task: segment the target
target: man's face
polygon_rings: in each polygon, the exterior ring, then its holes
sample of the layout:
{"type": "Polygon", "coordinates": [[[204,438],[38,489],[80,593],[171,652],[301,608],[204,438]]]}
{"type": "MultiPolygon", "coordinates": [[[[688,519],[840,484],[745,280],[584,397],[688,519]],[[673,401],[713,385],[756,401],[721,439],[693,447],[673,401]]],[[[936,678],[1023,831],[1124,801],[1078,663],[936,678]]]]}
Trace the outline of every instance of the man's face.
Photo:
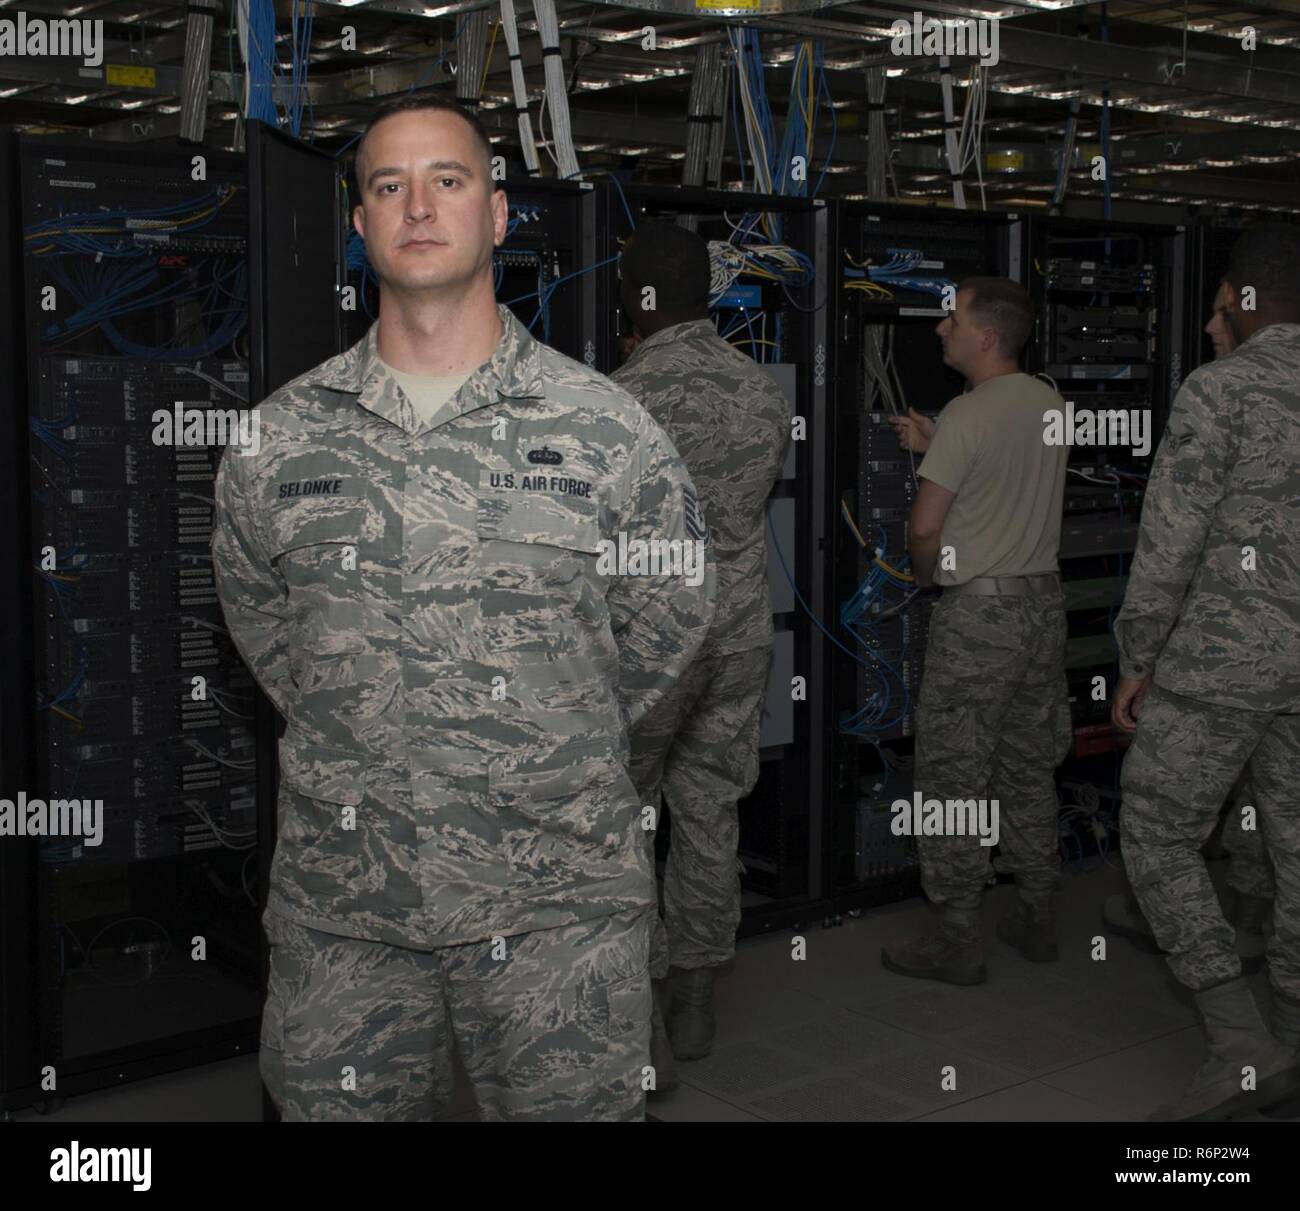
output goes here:
{"type": "Polygon", "coordinates": [[[981,326],[971,312],[971,291],[959,290],[956,296],[954,309],[935,327],[940,340],[945,364],[965,375],[985,352],[995,344],[996,335],[985,326],[981,326]]]}
{"type": "Polygon", "coordinates": [[[455,113],[434,111],[416,111],[394,115],[376,125],[365,140],[356,164],[361,201],[352,214],[355,227],[365,240],[367,257],[384,285],[407,292],[441,292],[467,286],[481,275],[490,275],[492,250],[504,240],[508,205],[503,191],[493,191],[488,162],[472,128],[455,113]]]}
{"type": "Polygon", "coordinates": [[[1229,311],[1234,302],[1232,289],[1224,282],[1220,283],[1214,299],[1212,316],[1205,326],[1204,331],[1211,339],[1215,359],[1224,357],[1235,349],[1238,343],[1229,322],[1229,311]]]}

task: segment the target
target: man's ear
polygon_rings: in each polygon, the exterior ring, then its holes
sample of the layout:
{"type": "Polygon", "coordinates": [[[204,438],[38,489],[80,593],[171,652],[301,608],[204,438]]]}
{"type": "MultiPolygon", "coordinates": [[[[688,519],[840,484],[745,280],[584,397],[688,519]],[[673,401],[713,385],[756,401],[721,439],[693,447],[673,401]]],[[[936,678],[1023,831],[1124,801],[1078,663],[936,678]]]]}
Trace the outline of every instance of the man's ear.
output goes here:
{"type": "Polygon", "coordinates": [[[364,241],[365,238],[364,229],[364,206],[358,203],[354,208],[352,214],[352,221],[354,228],[364,241]]]}
{"type": "Polygon", "coordinates": [[[505,189],[495,189],[492,194],[490,202],[493,217],[494,237],[494,246],[498,247],[504,242],[508,225],[509,212],[508,207],[508,201],[505,189]]]}

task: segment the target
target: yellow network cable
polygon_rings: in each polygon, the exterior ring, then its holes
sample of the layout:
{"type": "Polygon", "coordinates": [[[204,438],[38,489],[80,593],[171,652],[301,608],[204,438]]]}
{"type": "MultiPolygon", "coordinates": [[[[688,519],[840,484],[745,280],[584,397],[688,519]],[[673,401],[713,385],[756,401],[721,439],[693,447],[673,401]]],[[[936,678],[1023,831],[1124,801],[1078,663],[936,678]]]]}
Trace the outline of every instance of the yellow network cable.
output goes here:
{"type": "Polygon", "coordinates": [[[878,556],[873,556],[873,562],[894,576],[901,580],[914,583],[915,579],[913,575],[902,572],[894,568],[884,561],[878,556]]]}
{"type": "Polygon", "coordinates": [[[844,518],[860,545],[865,549],[867,544],[860,531],[854,521],[846,501],[842,498],[841,503],[841,511],[844,518]]]}
{"type": "Polygon", "coordinates": [[[499,20],[494,23],[492,37],[488,47],[477,95],[481,97],[488,72],[492,55],[497,37],[501,27],[501,23],[499,20]]]}

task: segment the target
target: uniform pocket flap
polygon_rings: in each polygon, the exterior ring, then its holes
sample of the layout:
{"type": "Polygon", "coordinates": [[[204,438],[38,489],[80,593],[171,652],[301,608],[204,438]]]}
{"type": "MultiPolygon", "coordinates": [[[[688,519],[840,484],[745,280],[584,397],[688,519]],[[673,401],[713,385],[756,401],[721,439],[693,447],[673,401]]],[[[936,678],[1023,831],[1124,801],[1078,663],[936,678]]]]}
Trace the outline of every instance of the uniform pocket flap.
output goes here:
{"type": "Polygon", "coordinates": [[[366,758],[355,753],[326,746],[286,739],[280,741],[280,766],[282,779],[296,791],[308,797],[328,802],[352,806],[359,805],[364,797],[366,758]]]}
{"type": "Polygon", "coordinates": [[[364,537],[367,510],[366,503],[352,499],[344,500],[328,497],[320,497],[279,506],[271,510],[270,527],[274,549],[271,553],[272,558],[303,547],[330,543],[359,545],[364,537]]]}
{"type": "Polygon", "coordinates": [[[488,774],[489,794],[529,801],[541,801],[572,795],[614,782],[623,771],[613,744],[609,740],[602,739],[567,746],[550,752],[516,755],[494,759],[489,765],[488,774]]]}
{"type": "Polygon", "coordinates": [[[517,489],[513,491],[490,491],[481,485],[477,503],[477,533],[484,539],[543,545],[593,554],[599,553],[600,532],[597,503],[594,498],[541,491],[530,493],[517,489]]]}

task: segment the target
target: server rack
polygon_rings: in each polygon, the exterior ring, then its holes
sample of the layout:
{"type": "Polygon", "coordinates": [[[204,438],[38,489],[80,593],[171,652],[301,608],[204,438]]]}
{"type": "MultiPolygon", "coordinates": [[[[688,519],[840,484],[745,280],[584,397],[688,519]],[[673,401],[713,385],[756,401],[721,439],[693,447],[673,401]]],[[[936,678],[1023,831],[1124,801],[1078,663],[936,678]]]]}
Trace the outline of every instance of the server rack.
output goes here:
{"type": "MultiPolygon", "coordinates": [[[[0,1111],[28,1104],[39,1092],[40,1063],[33,1044],[39,1016],[36,993],[39,939],[34,892],[38,871],[35,839],[7,837],[0,841],[0,1111]]],[[[31,564],[31,512],[28,469],[29,416],[21,402],[27,399],[26,345],[23,307],[13,304],[0,312],[0,391],[9,402],[4,440],[0,440],[0,565],[17,570],[31,564]]],[[[37,786],[33,704],[35,673],[33,644],[19,640],[7,651],[5,674],[0,680],[0,798],[16,803],[19,790],[37,786]]],[[[27,637],[33,633],[34,596],[31,578],[17,573],[0,579],[0,629],[6,636],[27,637]]],[[[0,190],[0,276],[13,284],[21,278],[21,210],[15,189],[0,190]]],[[[19,149],[17,136],[0,135],[0,180],[18,181],[19,149]]]]}
{"type": "Polygon", "coordinates": [[[1066,661],[1074,737],[1074,748],[1058,774],[1063,808],[1060,830],[1064,855],[1080,863],[1103,859],[1118,843],[1119,771],[1128,738],[1109,723],[1110,696],[1119,674],[1112,626],[1123,602],[1129,564],[1136,545],[1146,481],[1172,402],[1187,367],[1188,316],[1187,235],[1185,227],[1033,216],[1029,222],[1025,273],[1037,315],[1029,369],[1052,376],[1068,406],[1082,413],[1126,412],[1149,420],[1142,452],[1129,440],[1079,445],[1071,447],[1060,553],[1060,565],[1069,626],[1066,661]]]}
{"type": "Polygon", "coordinates": [[[1015,214],[952,211],[885,203],[842,203],[836,213],[834,427],[829,501],[834,593],[824,618],[838,640],[831,653],[833,695],[829,722],[834,774],[829,833],[836,915],[921,893],[914,840],[891,834],[890,802],[911,796],[915,696],[922,674],[933,594],[915,594],[906,582],[907,524],[915,494],[918,459],[901,449],[887,417],[910,407],[931,417],[964,388],[961,376],[944,365],[935,329],[955,300],[956,284],[971,274],[1019,277],[1023,224],[1015,214]]]}
{"type": "Polygon", "coordinates": [[[6,969],[4,1106],[50,1108],[71,1094],[250,1050],[255,1045],[258,998],[255,897],[249,889],[256,813],[254,742],[246,720],[251,684],[223,634],[206,554],[216,453],[201,433],[247,393],[247,186],[242,159],[187,146],[113,149],[74,140],[22,139],[13,159],[21,233],[9,244],[23,303],[16,308],[27,371],[13,480],[24,531],[6,529],[6,543],[33,572],[16,601],[24,657],[6,700],[5,791],[87,805],[83,827],[6,840],[4,862],[6,969]],[[183,415],[199,418],[197,442],[181,440],[183,415]],[[14,754],[13,737],[25,736],[26,753],[14,754]],[[99,806],[103,832],[87,828],[99,806]]]}
{"type": "MultiPolygon", "coordinates": [[[[620,308],[617,269],[618,249],[637,223],[650,218],[690,222],[704,239],[731,241],[743,247],[748,238],[788,245],[807,259],[807,267],[784,283],[742,271],[713,308],[721,331],[749,351],[782,386],[794,415],[804,421],[768,507],[768,565],[775,620],[774,657],[765,700],[759,781],[754,790],[739,806],[744,897],[741,936],[828,916],[830,908],[824,845],[826,652],[823,635],[813,621],[826,615],[828,565],[825,558],[825,470],[829,456],[829,263],[830,211],[822,201],[692,188],[631,185],[603,183],[598,329],[606,338],[596,366],[610,372],[619,364],[617,336],[629,328],[620,308]],[[793,677],[805,678],[806,698],[792,698],[793,677]]],[[[671,812],[657,838],[661,855],[671,833],[671,812]]]]}

